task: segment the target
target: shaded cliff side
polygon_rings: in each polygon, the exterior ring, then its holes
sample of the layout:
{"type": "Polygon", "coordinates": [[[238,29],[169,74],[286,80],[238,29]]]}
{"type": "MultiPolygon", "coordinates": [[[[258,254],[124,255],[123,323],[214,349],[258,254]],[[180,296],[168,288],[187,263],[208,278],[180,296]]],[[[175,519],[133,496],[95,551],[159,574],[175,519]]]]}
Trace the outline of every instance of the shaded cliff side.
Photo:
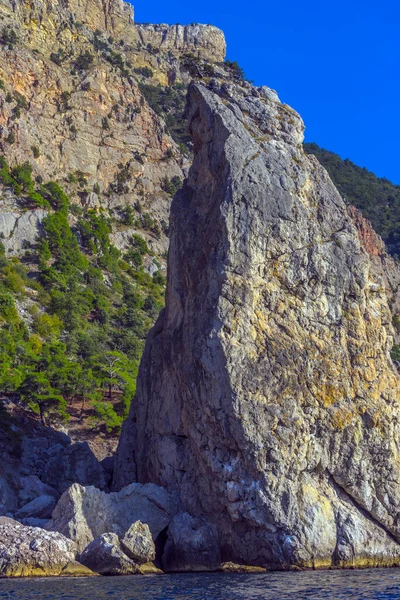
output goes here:
{"type": "Polygon", "coordinates": [[[195,155],[188,179],[172,203],[166,308],[149,334],[139,373],[137,395],[120,439],[114,483],[117,488],[135,479],[164,485],[178,492],[184,510],[207,521],[216,530],[222,559],[267,566],[271,568],[385,565],[400,562],[399,500],[399,379],[390,357],[393,333],[385,286],[360,242],[359,235],[336,188],[315,158],[303,154],[303,125],[300,117],[270,90],[243,84],[220,83],[214,79],[207,86],[193,85],[189,88],[188,114],[195,155]]]}

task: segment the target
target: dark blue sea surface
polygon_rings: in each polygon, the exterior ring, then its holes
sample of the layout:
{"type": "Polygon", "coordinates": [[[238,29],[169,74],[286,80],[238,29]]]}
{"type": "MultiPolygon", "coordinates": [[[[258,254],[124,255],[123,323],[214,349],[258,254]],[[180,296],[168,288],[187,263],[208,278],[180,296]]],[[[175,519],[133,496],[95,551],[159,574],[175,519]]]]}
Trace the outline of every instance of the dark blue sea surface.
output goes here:
{"type": "Polygon", "coordinates": [[[0,580],[0,599],[31,600],[190,600],[313,600],[325,599],[340,600],[356,599],[361,600],[400,599],[400,569],[374,569],[372,570],[357,570],[294,572],[279,572],[260,574],[183,574],[137,577],[108,577],[73,579],[57,579],[51,578],[8,580],[0,580]]]}

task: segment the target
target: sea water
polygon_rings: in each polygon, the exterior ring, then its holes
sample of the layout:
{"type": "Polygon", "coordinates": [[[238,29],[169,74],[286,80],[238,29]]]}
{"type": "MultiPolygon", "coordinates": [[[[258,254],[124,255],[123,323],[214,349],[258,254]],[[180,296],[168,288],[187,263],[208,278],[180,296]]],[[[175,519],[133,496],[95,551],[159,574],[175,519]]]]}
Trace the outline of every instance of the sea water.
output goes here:
{"type": "Polygon", "coordinates": [[[0,580],[0,599],[31,600],[216,600],[309,600],[330,599],[334,600],[363,599],[400,599],[400,569],[372,569],[367,570],[314,571],[302,572],[279,572],[260,574],[180,574],[153,576],[109,577],[87,578],[50,578],[7,580],[0,580]]]}

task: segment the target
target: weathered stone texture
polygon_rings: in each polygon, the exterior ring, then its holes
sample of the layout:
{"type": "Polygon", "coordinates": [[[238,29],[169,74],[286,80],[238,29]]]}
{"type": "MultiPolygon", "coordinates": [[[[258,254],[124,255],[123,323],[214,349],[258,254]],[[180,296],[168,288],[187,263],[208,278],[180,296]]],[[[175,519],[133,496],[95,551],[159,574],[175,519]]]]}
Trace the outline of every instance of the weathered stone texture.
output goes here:
{"type": "Polygon", "coordinates": [[[126,555],[138,564],[144,564],[153,561],[155,558],[155,548],[151,533],[148,524],[137,521],[132,524],[120,540],[121,546],[126,555]]]}
{"type": "Polygon", "coordinates": [[[52,521],[45,527],[50,530],[59,532],[76,542],[79,551],[82,552],[91,541],[105,533],[115,533],[119,536],[123,537],[134,521],[140,520],[148,525],[154,540],[166,528],[177,511],[177,499],[165,490],[153,484],[144,485],[133,483],[119,492],[107,494],[91,486],[85,488],[78,484],[72,485],[61,497],[52,515],[52,521]]]}
{"type": "Polygon", "coordinates": [[[0,577],[43,576],[83,576],[92,575],[91,571],[84,566],[75,561],[75,545],[71,540],[56,532],[50,532],[34,527],[27,527],[5,517],[0,517],[0,577]]]}
{"type": "Polygon", "coordinates": [[[394,338],[384,284],[377,276],[341,198],[324,169],[302,151],[303,127],[300,117],[273,94],[251,86],[223,84],[213,80],[208,88],[193,84],[189,90],[188,113],[195,151],[195,160],[183,189],[173,200],[166,305],[148,339],[139,374],[137,395],[122,434],[116,464],[115,486],[134,480],[158,483],[178,492],[184,509],[194,517],[203,518],[216,527],[223,560],[271,567],[392,564],[400,562],[399,379],[389,354],[394,338]]]}
{"type": "Polygon", "coordinates": [[[200,58],[204,58],[214,62],[224,62],[226,51],[226,44],[223,32],[219,29],[210,25],[195,24],[184,26],[180,25],[152,24],[136,24],[136,30],[143,45],[151,44],[155,48],[180,54],[187,52],[200,58]]]}
{"type": "Polygon", "coordinates": [[[127,575],[139,573],[139,568],[121,549],[118,537],[115,533],[105,533],[91,542],[79,556],[79,561],[91,570],[102,575],[127,575]]]}

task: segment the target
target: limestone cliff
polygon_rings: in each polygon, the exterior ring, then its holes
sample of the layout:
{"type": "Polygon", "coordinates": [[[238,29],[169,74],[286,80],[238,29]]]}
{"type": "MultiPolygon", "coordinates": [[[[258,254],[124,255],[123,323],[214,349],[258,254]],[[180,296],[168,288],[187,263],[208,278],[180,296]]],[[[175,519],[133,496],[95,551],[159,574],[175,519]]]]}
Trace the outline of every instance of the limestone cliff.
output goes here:
{"type": "MultiPolygon", "coordinates": [[[[113,218],[128,206],[134,207],[140,204],[144,212],[149,212],[160,230],[158,237],[144,231],[144,236],[160,260],[168,245],[164,230],[168,221],[171,198],[162,186],[164,179],[183,178],[190,163],[169,134],[162,113],[156,114],[143,96],[141,86],[184,82],[188,85],[189,77],[184,67],[185,55],[193,55],[198,60],[224,61],[226,47],[223,33],[215,27],[206,25],[171,26],[163,25],[134,25],[133,6],[120,0],[82,2],[81,0],[33,2],[0,0],[0,152],[13,166],[27,160],[32,164],[34,177],[59,180],[77,204],[105,211],[113,218]],[[81,186],[76,184],[76,173],[85,184],[81,186]]],[[[34,242],[43,215],[36,211],[18,224],[17,198],[0,198],[0,231],[9,242],[8,246],[19,250],[23,239],[34,242]]],[[[139,227],[122,228],[114,226],[113,244],[122,249],[129,247],[130,237],[139,227]]]]}
{"type": "Polygon", "coordinates": [[[133,480],[161,484],[179,493],[183,510],[209,523],[216,531],[223,560],[262,565],[270,568],[386,565],[400,562],[400,529],[399,378],[390,358],[393,333],[385,288],[360,241],[357,230],[341,198],[324,169],[302,150],[303,124],[299,116],[268,89],[211,80],[208,86],[190,86],[187,111],[196,154],[188,178],[172,204],[166,307],[148,337],[140,369],[137,395],[121,436],[114,482],[117,488],[133,480]]]}

